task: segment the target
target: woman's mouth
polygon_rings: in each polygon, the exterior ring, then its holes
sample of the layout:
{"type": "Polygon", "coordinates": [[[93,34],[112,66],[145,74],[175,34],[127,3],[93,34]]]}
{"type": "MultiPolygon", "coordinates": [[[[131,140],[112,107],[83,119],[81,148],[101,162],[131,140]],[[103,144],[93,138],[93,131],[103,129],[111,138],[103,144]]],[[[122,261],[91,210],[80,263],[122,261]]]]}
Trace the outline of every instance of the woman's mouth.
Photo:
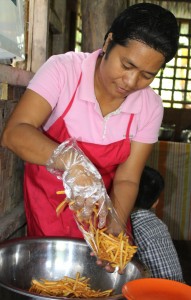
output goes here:
{"type": "Polygon", "coordinates": [[[117,87],[117,91],[121,94],[126,95],[131,94],[129,93],[131,92],[126,89],[121,87],[117,87]]]}

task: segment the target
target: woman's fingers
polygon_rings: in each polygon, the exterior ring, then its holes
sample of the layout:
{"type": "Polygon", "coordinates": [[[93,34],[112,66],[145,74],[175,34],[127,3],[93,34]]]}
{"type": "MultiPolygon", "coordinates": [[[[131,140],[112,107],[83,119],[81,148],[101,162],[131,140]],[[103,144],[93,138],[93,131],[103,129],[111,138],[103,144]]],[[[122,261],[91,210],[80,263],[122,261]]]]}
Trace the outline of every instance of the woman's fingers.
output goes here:
{"type": "MultiPolygon", "coordinates": [[[[105,268],[106,271],[110,273],[113,273],[115,270],[116,269],[112,267],[108,262],[100,260],[101,259],[97,259],[96,264],[101,267],[104,268],[105,268]]],[[[125,270],[120,270],[117,272],[121,275],[124,274],[125,270]]],[[[90,253],[90,256],[96,256],[96,255],[92,250],[90,253]]]]}
{"type": "MultiPolygon", "coordinates": [[[[96,262],[97,265],[103,268],[105,268],[106,271],[110,273],[113,273],[115,270],[115,268],[110,265],[111,264],[106,261],[102,261],[98,259],[96,262]]],[[[118,271],[119,274],[123,274],[125,272],[123,271],[118,271]]]]}
{"type": "Polygon", "coordinates": [[[105,270],[110,273],[113,273],[115,271],[115,267],[114,269],[108,262],[105,267],[105,270]]]}
{"type": "Polygon", "coordinates": [[[107,200],[107,194],[105,198],[104,197],[100,198],[98,202],[99,206],[99,211],[98,215],[99,217],[98,228],[103,228],[105,226],[106,222],[106,218],[108,213],[107,200]]]}
{"type": "Polygon", "coordinates": [[[105,268],[107,264],[107,262],[105,261],[103,261],[99,259],[97,259],[96,264],[101,267],[105,268]]]}
{"type": "Polygon", "coordinates": [[[96,256],[96,255],[92,250],[90,253],[90,256],[96,256]]]}

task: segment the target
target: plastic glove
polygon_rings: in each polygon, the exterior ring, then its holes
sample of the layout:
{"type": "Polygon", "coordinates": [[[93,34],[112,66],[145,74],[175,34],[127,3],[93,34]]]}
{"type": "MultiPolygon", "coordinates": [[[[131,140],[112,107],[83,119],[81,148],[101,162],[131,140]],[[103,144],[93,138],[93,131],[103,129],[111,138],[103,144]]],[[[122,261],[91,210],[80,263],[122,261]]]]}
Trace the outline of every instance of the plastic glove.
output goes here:
{"type": "Polygon", "coordinates": [[[92,214],[92,212],[96,210],[98,215],[98,227],[101,228],[105,226],[106,218],[110,204],[110,200],[108,196],[101,176],[97,169],[85,155],[77,145],[74,139],[69,139],[58,146],[49,160],[47,164],[47,169],[49,171],[57,176],[57,178],[63,180],[65,191],[66,196],[69,203],[69,207],[77,213],[77,220],[84,220],[89,219],[92,214]]]}

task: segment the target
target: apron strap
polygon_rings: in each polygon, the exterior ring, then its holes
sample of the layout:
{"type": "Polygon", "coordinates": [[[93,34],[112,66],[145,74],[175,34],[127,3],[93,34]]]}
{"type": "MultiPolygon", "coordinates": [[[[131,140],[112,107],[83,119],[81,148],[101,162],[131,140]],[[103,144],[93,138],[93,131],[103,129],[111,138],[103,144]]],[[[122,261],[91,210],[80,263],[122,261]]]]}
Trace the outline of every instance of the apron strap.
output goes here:
{"type": "Polygon", "coordinates": [[[126,136],[127,137],[129,137],[129,133],[130,129],[134,116],[134,114],[131,114],[130,117],[129,122],[127,127],[126,136]]]}
{"type": "Polygon", "coordinates": [[[70,109],[73,103],[76,93],[81,81],[82,76],[82,72],[81,72],[77,85],[71,100],[69,103],[62,116],[62,118],[64,118],[70,109]]]}

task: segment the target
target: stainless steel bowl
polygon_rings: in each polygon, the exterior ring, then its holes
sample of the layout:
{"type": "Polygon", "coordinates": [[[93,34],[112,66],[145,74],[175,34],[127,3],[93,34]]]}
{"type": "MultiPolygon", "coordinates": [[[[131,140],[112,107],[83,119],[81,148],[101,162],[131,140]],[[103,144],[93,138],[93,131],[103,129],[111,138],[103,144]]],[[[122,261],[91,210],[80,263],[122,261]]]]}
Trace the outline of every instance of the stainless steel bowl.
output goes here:
{"type": "Polygon", "coordinates": [[[120,275],[116,272],[110,274],[100,267],[97,266],[95,257],[90,256],[90,249],[84,241],[80,240],[72,240],[60,238],[23,238],[21,239],[15,239],[0,243],[0,299],[5,300],[26,300],[61,299],[58,297],[53,297],[37,295],[28,292],[33,277],[37,279],[44,278],[51,280],[57,280],[65,276],[64,275],[75,278],[76,272],[80,272],[80,275],[90,278],[90,284],[93,289],[99,289],[104,290],[113,288],[115,291],[115,295],[106,299],[119,299],[123,298],[122,293],[122,288],[123,284],[134,279],[148,277],[149,273],[148,271],[138,260],[134,259],[128,264],[124,275],[120,275]]]}

